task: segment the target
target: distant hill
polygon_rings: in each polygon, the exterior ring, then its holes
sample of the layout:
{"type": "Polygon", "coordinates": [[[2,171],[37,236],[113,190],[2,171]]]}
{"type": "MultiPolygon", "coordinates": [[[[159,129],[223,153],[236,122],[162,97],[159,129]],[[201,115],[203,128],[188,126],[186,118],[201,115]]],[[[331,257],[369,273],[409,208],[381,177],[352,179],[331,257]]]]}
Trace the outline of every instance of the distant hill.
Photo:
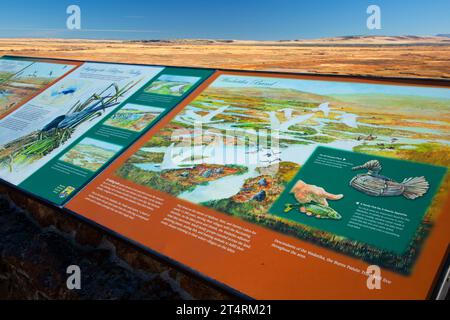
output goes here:
{"type": "Polygon", "coordinates": [[[280,40],[276,41],[236,40],[230,39],[226,40],[220,39],[178,39],[156,40],[139,40],[129,41],[132,43],[158,44],[163,45],[176,44],[199,45],[266,45],[289,46],[370,46],[374,45],[381,46],[406,45],[410,46],[415,45],[450,45],[450,35],[442,35],[433,36],[417,36],[413,35],[395,36],[368,36],[360,35],[342,36],[326,38],[312,39],[280,40]]]}
{"type": "Polygon", "coordinates": [[[424,106],[426,106],[429,114],[435,112],[434,116],[438,116],[449,117],[450,100],[441,98],[433,98],[413,96],[396,95],[380,94],[337,94],[332,96],[333,98],[346,103],[351,103],[354,107],[358,106],[365,107],[371,107],[376,106],[383,109],[383,112],[396,114],[401,108],[401,112],[408,112],[418,114],[423,113],[424,106]]]}
{"type": "Polygon", "coordinates": [[[217,94],[229,96],[234,96],[253,97],[258,98],[263,97],[269,99],[279,99],[301,101],[315,103],[320,103],[327,99],[327,97],[316,94],[301,91],[293,89],[268,88],[248,87],[238,88],[228,87],[226,88],[208,88],[207,91],[210,94],[217,94]]]}
{"type": "Polygon", "coordinates": [[[378,94],[346,94],[324,95],[317,94],[291,89],[261,88],[256,88],[252,87],[246,88],[229,88],[210,88],[206,91],[210,94],[216,94],[231,97],[242,97],[246,99],[250,97],[259,99],[261,97],[275,100],[279,99],[305,102],[310,103],[317,103],[330,102],[332,107],[336,108],[343,107],[354,109],[378,108],[383,112],[387,114],[404,114],[405,111],[414,114],[422,114],[424,106],[427,106],[428,116],[439,117],[449,117],[450,99],[432,98],[413,96],[378,94]]]}

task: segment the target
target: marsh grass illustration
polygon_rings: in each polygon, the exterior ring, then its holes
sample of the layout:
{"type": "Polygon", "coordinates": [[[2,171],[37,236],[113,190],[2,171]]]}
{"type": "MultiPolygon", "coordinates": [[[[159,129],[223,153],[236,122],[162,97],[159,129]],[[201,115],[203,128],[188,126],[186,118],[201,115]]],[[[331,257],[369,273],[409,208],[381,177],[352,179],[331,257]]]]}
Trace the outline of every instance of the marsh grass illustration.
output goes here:
{"type": "Polygon", "coordinates": [[[0,71],[0,84],[6,81],[7,81],[14,76],[15,73],[11,72],[4,71],[0,71]]]}
{"type": "Polygon", "coordinates": [[[67,113],[54,119],[41,129],[33,132],[10,142],[0,147],[0,166],[4,167],[8,167],[11,172],[14,170],[14,165],[18,165],[30,163],[43,157],[66,143],[78,127],[82,124],[101,116],[105,110],[115,107],[120,104],[120,99],[139,82],[131,82],[120,89],[116,84],[111,84],[105,89],[98,93],[93,94],[83,102],[76,102],[67,113]]]}

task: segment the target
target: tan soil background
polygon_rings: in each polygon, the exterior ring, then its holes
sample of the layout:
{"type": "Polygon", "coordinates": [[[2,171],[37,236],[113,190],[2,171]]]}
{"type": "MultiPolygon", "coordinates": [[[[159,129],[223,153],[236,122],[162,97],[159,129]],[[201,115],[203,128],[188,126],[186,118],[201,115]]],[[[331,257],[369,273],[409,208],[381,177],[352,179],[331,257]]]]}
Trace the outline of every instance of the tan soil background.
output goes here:
{"type": "Polygon", "coordinates": [[[166,65],[259,70],[337,74],[366,75],[405,77],[418,77],[450,79],[450,37],[418,37],[414,36],[394,37],[362,37],[352,36],[326,39],[269,42],[222,40],[199,40],[109,41],[37,39],[0,39],[0,55],[13,55],[118,62],[166,65]]]}

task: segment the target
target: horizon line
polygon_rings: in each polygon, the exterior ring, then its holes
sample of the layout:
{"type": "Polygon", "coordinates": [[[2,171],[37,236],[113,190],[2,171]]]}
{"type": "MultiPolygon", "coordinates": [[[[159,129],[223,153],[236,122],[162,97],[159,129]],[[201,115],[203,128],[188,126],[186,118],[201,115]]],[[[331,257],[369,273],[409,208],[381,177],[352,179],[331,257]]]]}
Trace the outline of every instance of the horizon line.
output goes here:
{"type": "MultiPolygon", "coordinates": [[[[297,42],[304,41],[302,42],[333,39],[352,40],[347,38],[423,38],[450,38],[450,33],[440,33],[433,35],[404,34],[400,35],[391,35],[387,34],[383,35],[375,35],[359,34],[349,35],[329,36],[313,38],[281,39],[268,39],[264,40],[248,39],[218,38],[207,38],[197,37],[199,38],[191,37],[186,38],[180,37],[168,38],[130,39],[108,38],[82,38],[84,37],[77,38],[53,37],[31,36],[12,36],[0,37],[0,39],[25,39],[48,40],[52,40],[75,41],[80,40],[87,41],[85,40],[96,41],[126,41],[130,42],[141,41],[152,41],[156,42],[171,41],[212,41],[253,42],[297,42]]],[[[71,30],[63,29],[45,29],[45,31],[56,31],[79,32],[87,31],[88,32],[118,32],[123,33],[128,32],[151,33],[158,33],[161,31],[153,30],[140,30],[142,31],[130,30],[94,29],[71,30]]],[[[0,31],[5,30],[11,30],[14,28],[0,28],[0,31]]],[[[24,31],[30,29],[23,28],[24,31]]]]}

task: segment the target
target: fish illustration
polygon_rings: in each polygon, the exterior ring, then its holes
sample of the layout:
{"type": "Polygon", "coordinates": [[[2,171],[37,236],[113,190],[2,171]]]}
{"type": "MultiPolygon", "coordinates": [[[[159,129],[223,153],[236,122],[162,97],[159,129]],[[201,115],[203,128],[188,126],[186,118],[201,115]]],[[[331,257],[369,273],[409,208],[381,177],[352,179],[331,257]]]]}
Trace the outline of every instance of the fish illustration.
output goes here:
{"type": "Polygon", "coordinates": [[[297,208],[299,212],[305,214],[310,217],[314,217],[320,219],[341,220],[342,216],[334,209],[328,206],[327,200],[339,200],[345,197],[341,194],[331,194],[321,187],[308,184],[301,180],[298,180],[295,184],[290,193],[294,195],[294,197],[297,202],[296,204],[287,203],[283,212],[287,213],[297,208]]]}
{"type": "Polygon", "coordinates": [[[298,204],[285,204],[285,208],[284,212],[287,213],[297,208],[300,212],[304,212],[299,209],[304,208],[305,210],[305,214],[309,216],[313,216],[318,219],[322,219],[341,220],[342,216],[336,211],[330,207],[329,207],[314,203],[310,203],[304,204],[296,203],[298,204]]]}
{"type": "Polygon", "coordinates": [[[355,170],[368,169],[367,173],[356,175],[350,182],[350,186],[359,191],[371,196],[379,197],[402,196],[408,199],[413,200],[425,195],[429,189],[429,184],[424,176],[405,178],[401,183],[397,182],[390,178],[380,175],[382,168],[381,163],[377,160],[372,160],[360,166],[355,167],[351,170],[355,170]]]}

